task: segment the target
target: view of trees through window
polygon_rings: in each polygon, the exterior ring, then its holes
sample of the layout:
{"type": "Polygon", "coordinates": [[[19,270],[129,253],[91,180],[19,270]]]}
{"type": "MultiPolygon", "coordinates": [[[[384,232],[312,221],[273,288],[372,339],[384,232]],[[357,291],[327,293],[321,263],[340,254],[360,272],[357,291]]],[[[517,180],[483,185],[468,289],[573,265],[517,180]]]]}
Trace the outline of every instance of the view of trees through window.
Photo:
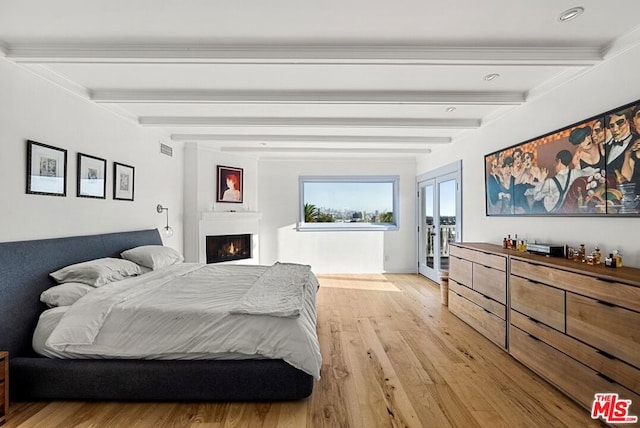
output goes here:
{"type": "Polygon", "coordinates": [[[394,210],[397,187],[397,177],[372,178],[360,177],[348,179],[322,179],[316,178],[301,179],[303,202],[303,215],[304,223],[340,223],[353,225],[364,224],[373,224],[396,225],[396,220],[394,214],[394,210]]]}

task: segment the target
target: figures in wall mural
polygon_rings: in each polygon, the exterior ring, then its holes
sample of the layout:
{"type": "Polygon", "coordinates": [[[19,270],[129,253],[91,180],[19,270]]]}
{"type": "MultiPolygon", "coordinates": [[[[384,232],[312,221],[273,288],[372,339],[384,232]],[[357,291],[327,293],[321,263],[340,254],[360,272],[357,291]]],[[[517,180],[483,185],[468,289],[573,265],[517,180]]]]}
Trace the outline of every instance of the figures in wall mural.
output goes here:
{"type": "Polygon", "coordinates": [[[635,103],[544,136],[485,156],[486,195],[487,215],[640,215],[640,103],[635,103]]]}

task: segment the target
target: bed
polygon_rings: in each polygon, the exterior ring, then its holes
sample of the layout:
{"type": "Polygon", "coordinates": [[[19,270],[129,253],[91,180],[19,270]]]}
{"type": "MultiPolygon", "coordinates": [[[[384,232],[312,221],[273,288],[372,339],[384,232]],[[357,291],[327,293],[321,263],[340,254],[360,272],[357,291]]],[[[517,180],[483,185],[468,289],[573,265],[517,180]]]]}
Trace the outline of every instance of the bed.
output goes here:
{"type": "Polygon", "coordinates": [[[33,333],[40,316],[47,308],[40,300],[40,294],[56,283],[48,274],[65,266],[104,257],[118,257],[122,251],[144,245],[162,245],[158,230],[153,229],[136,231],[29,241],[0,243],[0,350],[8,350],[10,354],[10,391],[12,400],[119,400],[166,401],[265,401],[302,399],[310,395],[314,384],[314,375],[277,358],[220,360],[200,359],[181,360],[116,358],[87,359],[49,358],[37,355],[32,346],[33,333]]]}

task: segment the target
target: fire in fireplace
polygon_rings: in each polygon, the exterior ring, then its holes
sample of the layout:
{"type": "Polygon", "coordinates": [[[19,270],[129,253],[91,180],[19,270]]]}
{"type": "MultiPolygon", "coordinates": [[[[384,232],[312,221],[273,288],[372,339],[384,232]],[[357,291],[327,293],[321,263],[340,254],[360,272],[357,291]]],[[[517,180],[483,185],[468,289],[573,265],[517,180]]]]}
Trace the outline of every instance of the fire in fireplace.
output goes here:
{"type": "Polygon", "coordinates": [[[206,236],[206,263],[214,263],[251,258],[251,234],[243,234],[241,235],[228,235],[206,236]]]}

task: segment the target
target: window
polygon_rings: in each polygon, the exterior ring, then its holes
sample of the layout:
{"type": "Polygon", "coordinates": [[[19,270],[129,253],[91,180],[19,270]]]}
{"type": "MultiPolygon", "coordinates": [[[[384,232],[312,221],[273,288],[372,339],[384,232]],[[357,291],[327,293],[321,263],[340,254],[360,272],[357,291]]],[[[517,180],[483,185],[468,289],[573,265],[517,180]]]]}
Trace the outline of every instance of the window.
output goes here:
{"type": "Polygon", "coordinates": [[[399,176],[303,176],[299,178],[300,188],[300,197],[299,230],[397,230],[399,226],[398,218],[399,192],[399,176]]]}

